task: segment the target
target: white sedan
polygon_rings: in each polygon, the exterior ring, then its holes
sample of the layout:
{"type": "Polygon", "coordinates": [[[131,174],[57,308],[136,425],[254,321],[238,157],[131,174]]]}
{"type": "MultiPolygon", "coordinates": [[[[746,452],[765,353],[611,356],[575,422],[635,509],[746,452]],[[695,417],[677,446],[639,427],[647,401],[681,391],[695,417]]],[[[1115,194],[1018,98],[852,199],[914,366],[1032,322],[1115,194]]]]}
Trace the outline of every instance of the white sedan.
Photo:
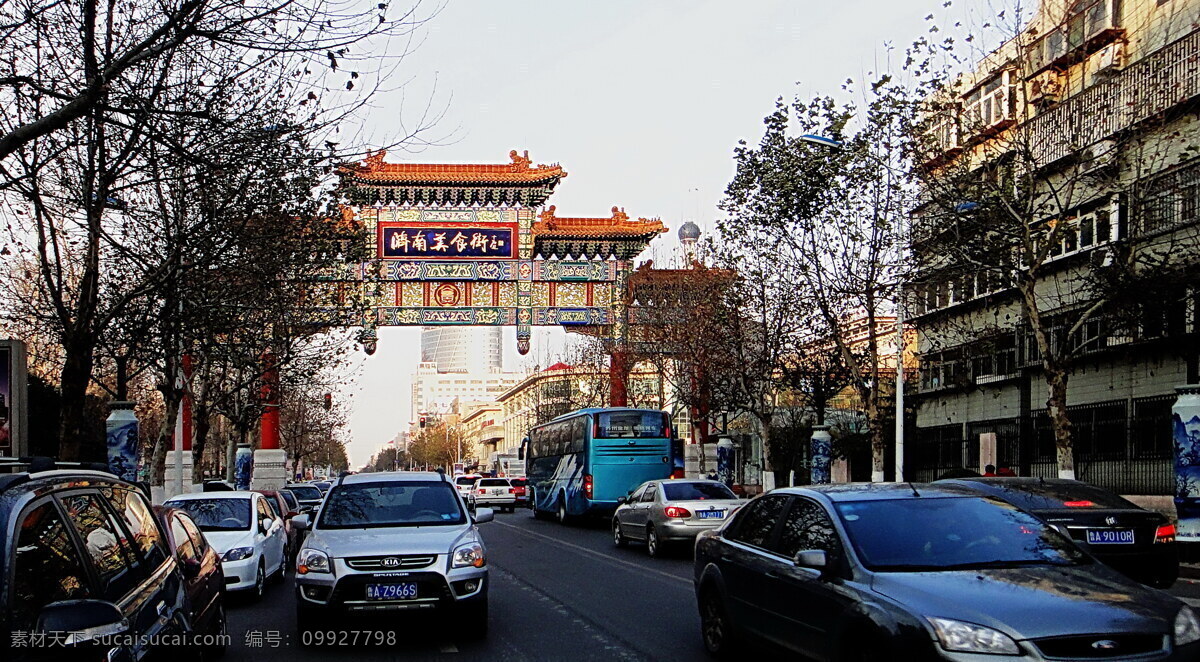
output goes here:
{"type": "Polygon", "coordinates": [[[267,578],[282,579],[285,569],[286,532],[283,520],[275,515],[269,503],[261,493],[244,491],[186,493],[175,497],[163,504],[186,512],[193,518],[208,542],[221,557],[226,590],[251,590],[255,599],[262,598],[267,578]]]}

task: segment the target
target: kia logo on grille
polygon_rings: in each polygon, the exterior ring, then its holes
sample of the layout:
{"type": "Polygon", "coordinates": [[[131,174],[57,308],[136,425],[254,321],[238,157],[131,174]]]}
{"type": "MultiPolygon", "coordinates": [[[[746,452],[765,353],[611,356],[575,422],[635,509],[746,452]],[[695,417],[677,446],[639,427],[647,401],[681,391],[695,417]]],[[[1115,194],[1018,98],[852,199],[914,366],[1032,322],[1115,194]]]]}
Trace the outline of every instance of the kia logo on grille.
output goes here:
{"type": "Polygon", "coordinates": [[[401,563],[401,559],[394,557],[388,557],[381,560],[381,565],[385,567],[398,567],[401,563]]]}
{"type": "Polygon", "coordinates": [[[1092,649],[1110,651],[1117,649],[1119,646],[1118,642],[1111,640],[1098,640],[1091,644],[1092,649]]]}

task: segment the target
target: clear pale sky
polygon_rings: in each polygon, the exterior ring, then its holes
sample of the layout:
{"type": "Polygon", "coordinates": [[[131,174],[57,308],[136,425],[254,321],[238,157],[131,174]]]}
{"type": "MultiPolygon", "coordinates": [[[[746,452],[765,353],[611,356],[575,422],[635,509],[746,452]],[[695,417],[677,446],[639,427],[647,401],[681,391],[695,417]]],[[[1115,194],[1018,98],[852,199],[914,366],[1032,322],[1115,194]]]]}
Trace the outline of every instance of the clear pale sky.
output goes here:
{"type": "MultiPolygon", "coordinates": [[[[380,96],[366,128],[381,143],[401,130],[400,116],[411,124],[433,92],[434,103],[447,111],[432,135],[453,134],[453,139],[416,153],[391,153],[387,160],[418,162],[507,163],[509,149],[528,150],[535,163],[560,162],[569,173],[550,200],[562,216],[607,216],[613,204],[623,206],[631,217],[661,217],[670,229],[643,258],[669,259],[675,248],[674,233],[684,220],[694,220],[704,229],[711,229],[724,187],[733,174],[732,152],[738,140],[756,141],[777,96],[835,94],[846,77],[861,79],[887,58],[885,42],[902,49],[927,28],[925,15],[945,12],[941,0],[554,0],[450,0],[424,30],[425,40],[399,70],[410,80],[403,91],[380,96]]],[[[408,424],[410,377],[419,359],[419,332],[415,329],[382,329],[377,354],[361,360],[344,395],[352,401],[350,459],[355,468],[408,424]]],[[[559,331],[536,331],[530,357],[516,357],[513,329],[505,329],[508,368],[545,365],[563,341],[559,331]]],[[[971,0],[969,6],[984,8],[987,0],[971,0]]]]}

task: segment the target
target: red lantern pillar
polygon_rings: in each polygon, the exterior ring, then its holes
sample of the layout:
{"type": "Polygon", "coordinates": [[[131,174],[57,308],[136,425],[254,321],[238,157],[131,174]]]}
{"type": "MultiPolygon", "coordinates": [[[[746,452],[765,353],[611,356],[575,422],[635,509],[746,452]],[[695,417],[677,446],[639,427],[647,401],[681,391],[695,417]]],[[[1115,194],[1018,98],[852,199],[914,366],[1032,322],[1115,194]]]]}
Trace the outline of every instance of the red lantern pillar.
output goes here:
{"type": "Polygon", "coordinates": [[[190,392],[190,388],[193,366],[193,360],[189,353],[182,356],[182,368],[184,379],[184,385],[180,419],[181,447],[183,451],[188,452],[192,451],[193,410],[192,412],[193,401],[190,392]]]}

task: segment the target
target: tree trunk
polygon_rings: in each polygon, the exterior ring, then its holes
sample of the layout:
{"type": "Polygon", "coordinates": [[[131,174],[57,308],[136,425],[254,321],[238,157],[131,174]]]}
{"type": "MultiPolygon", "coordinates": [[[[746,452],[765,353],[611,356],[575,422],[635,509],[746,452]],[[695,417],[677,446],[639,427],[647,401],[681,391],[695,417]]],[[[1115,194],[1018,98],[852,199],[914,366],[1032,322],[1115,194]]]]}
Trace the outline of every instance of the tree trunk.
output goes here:
{"type": "Polygon", "coordinates": [[[90,383],[93,366],[94,339],[81,337],[76,337],[64,343],[65,354],[63,367],[60,375],[61,409],[59,460],[66,461],[82,461],[99,458],[83,458],[88,429],[86,405],[87,399],[87,389],[90,383]]]}
{"type": "Polygon", "coordinates": [[[203,469],[204,455],[207,443],[207,439],[211,426],[210,419],[206,408],[198,407],[193,417],[195,429],[192,449],[193,455],[193,484],[201,484],[203,480],[203,469]]]}
{"type": "Polygon", "coordinates": [[[238,444],[229,444],[226,450],[226,464],[225,479],[231,483],[235,481],[236,465],[236,457],[238,448],[245,443],[248,434],[248,430],[244,425],[236,424],[238,439],[238,444]]]}
{"type": "Polygon", "coordinates": [[[1045,373],[1048,390],[1047,408],[1055,440],[1059,478],[1076,479],[1073,451],[1072,425],[1067,412],[1067,387],[1069,376],[1066,370],[1051,362],[1046,362],[1045,373]]]}
{"type": "Polygon", "coordinates": [[[867,414],[872,454],[872,482],[882,482],[886,480],[885,468],[886,462],[887,444],[879,411],[877,392],[877,388],[872,388],[872,396],[868,399],[867,408],[867,414]]]}
{"type": "Polygon", "coordinates": [[[165,461],[167,453],[173,446],[178,414],[180,399],[166,394],[175,389],[165,389],[164,397],[165,403],[165,417],[161,432],[156,439],[151,458],[150,477],[151,486],[163,487],[165,483],[165,461]]]}

